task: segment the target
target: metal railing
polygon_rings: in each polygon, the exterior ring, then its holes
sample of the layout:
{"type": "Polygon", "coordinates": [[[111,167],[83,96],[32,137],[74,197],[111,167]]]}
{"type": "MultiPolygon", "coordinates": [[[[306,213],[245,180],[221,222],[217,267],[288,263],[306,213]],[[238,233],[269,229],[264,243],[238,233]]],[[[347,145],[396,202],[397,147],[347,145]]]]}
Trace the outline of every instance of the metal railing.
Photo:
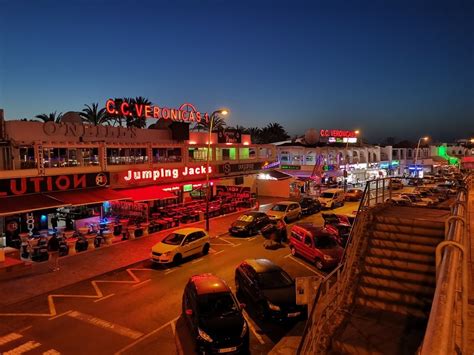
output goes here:
{"type": "Polygon", "coordinates": [[[302,338],[296,354],[312,354],[323,353],[328,345],[328,335],[333,333],[327,330],[330,327],[334,328],[337,326],[333,316],[343,305],[348,296],[353,285],[352,279],[355,277],[361,252],[365,246],[364,230],[369,219],[369,214],[368,209],[382,203],[391,198],[390,183],[390,178],[384,178],[367,182],[358,209],[355,221],[346,244],[340,264],[329,274],[320,283],[306,324],[302,338]]]}
{"type": "Polygon", "coordinates": [[[467,332],[468,280],[467,254],[468,243],[466,230],[468,219],[468,192],[474,181],[473,176],[469,175],[465,180],[464,187],[460,189],[455,203],[452,207],[451,217],[447,218],[445,230],[445,241],[439,244],[436,250],[436,288],[426,331],[420,350],[421,355],[434,355],[466,353],[467,332]]]}

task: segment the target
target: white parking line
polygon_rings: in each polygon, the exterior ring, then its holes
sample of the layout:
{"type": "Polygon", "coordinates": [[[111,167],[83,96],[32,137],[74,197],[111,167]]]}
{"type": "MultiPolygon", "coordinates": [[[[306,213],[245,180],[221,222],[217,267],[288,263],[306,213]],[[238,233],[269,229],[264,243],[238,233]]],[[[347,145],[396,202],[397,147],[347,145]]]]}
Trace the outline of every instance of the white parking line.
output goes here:
{"type": "Polygon", "coordinates": [[[170,270],[165,271],[165,275],[169,274],[177,270],[177,268],[171,268],[173,269],[168,269],[170,270]]]}
{"type": "MultiPolygon", "coordinates": [[[[57,318],[61,317],[70,313],[71,312],[73,311],[71,310],[64,312],[56,315],[56,316],[51,317],[47,320],[53,320],[57,318]]],[[[95,300],[94,302],[96,302],[95,300]]]]}
{"type": "Polygon", "coordinates": [[[7,344],[9,342],[19,339],[23,337],[21,334],[17,333],[11,333],[1,337],[0,338],[0,346],[7,344]]]}
{"type": "Polygon", "coordinates": [[[232,245],[232,247],[236,247],[241,245],[241,243],[236,244],[232,245]]]}
{"type": "Polygon", "coordinates": [[[221,250],[217,252],[213,255],[217,255],[224,252],[224,250],[221,250]]]}
{"type": "Polygon", "coordinates": [[[147,283],[151,281],[151,279],[147,279],[143,281],[142,281],[139,283],[132,285],[133,288],[134,286],[134,288],[142,286],[142,285],[147,283]]]}
{"type": "Polygon", "coordinates": [[[193,264],[197,263],[204,260],[203,258],[198,258],[200,259],[197,259],[191,262],[193,264]]]}
{"type": "Polygon", "coordinates": [[[221,237],[220,240],[227,242],[228,244],[234,246],[232,245],[236,245],[234,243],[230,241],[225,238],[221,237]]]}
{"type": "Polygon", "coordinates": [[[242,312],[243,315],[247,322],[249,328],[253,333],[257,339],[262,345],[266,343],[265,342],[261,335],[259,334],[258,333],[253,325],[250,321],[246,313],[247,312],[242,312]]]}
{"type": "Polygon", "coordinates": [[[164,324],[152,331],[143,336],[125,347],[115,353],[114,355],[118,355],[123,353],[127,350],[133,347],[137,344],[148,338],[168,326],[175,322],[181,316],[177,316],[177,317],[164,324]]]}
{"type": "Polygon", "coordinates": [[[290,254],[290,259],[304,267],[309,270],[315,274],[320,276],[324,276],[325,275],[321,272],[312,268],[304,263],[298,260],[290,254]]]}
{"type": "Polygon", "coordinates": [[[39,343],[35,341],[29,341],[15,348],[10,350],[3,353],[3,355],[19,355],[30,351],[42,345],[39,343]]]}
{"type": "Polygon", "coordinates": [[[253,237],[248,238],[245,240],[249,241],[252,241],[258,237],[255,236],[253,237]]]}
{"type": "Polygon", "coordinates": [[[114,296],[115,294],[116,293],[112,293],[108,295],[93,301],[95,303],[96,303],[109,298],[114,296]]]}

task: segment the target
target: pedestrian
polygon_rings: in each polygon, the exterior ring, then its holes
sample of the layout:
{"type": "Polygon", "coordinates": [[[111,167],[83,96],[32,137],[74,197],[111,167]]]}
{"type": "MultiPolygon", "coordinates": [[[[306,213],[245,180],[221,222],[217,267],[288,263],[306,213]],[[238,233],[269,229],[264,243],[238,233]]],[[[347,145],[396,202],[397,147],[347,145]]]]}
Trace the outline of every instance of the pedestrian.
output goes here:
{"type": "Polygon", "coordinates": [[[57,237],[56,233],[53,233],[53,234],[49,240],[48,243],[47,247],[49,256],[49,267],[50,271],[58,271],[59,269],[59,240],[57,237]]]}
{"type": "Polygon", "coordinates": [[[54,231],[58,230],[57,229],[58,223],[58,218],[57,214],[54,214],[51,219],[51,225],[54,231]]]}

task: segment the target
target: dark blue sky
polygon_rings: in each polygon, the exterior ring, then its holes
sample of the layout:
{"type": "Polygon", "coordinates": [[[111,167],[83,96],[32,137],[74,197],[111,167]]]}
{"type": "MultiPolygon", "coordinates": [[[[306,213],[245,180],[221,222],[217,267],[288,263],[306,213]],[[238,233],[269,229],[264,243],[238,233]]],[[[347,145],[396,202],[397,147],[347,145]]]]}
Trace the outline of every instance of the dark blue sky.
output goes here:
{"type": "Polygon", "coordinates": [[[460,1],[314,1],[218,1],[204,0],[184,1],[0,0],[0,107],[5,109],[7,118],[31,117],[42,112],[80,110],[85,103],[98,102],[103,104],[108,97],[146,96],[159,106],[178,106],[184,102],[192,102],[202,111],[210,111],[224,105],[232,110],[230,125],[262,126],[270,122],[279,122],[292,134],[302,134],[308,128],[361,129],[364,138],[373,140],[390,136],[413,138],[427,134],[437,139],[462,138],[474,129],[474,1],[460,1]]]}

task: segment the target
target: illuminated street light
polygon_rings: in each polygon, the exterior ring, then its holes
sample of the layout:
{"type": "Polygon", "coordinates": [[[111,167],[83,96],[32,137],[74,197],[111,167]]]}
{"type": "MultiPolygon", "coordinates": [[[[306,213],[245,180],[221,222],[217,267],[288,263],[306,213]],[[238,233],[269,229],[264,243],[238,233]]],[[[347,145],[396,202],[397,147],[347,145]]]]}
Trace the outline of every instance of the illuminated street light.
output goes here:
{"type": "Polygon", "coordinates": [[[415,154],[415,159],[414,163],[415,167],[415,177],[418,177],[419,175],[417,166],[418,154],[421,141],[421,140],[428,141],[429,139],[429,137],[428,136],[424,136],[419,138],[415,154]]]}
{"type": "Polygon", "coordinates": [[[225,116],[229,114],[229,110],[225,109],[221,109],[213,112],[210,116],[209,128],[208,143],[207,157],[206,178],[206,219],[205,228],[206,232],[209,232],[209,212],[210,192],[211,192],[209,179],[210,157],[211,143],[213,123],[215,118],[221,115],[225,116]]]}

